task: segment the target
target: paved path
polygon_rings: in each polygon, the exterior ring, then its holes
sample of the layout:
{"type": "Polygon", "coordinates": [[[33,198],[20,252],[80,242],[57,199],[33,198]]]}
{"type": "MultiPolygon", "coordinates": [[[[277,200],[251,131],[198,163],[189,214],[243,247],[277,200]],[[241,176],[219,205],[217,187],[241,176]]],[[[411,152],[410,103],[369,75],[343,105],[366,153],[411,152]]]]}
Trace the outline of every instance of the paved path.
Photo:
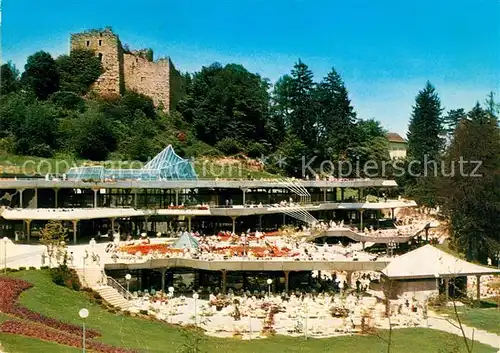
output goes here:
{"type": "MultiPolygon", "coordinates": [[[[461,330],[457,327],[458,323],[450,317],[440,316],[433,312],[429,312],[428,327],[457,335],[462,336],[461,330]]],[[[463,324],[461,324],[468,339],[472,339],[474,336],[474,341],[489,345],[500,350],[500,336],[486,331],[467,326],[463,324]]]]}

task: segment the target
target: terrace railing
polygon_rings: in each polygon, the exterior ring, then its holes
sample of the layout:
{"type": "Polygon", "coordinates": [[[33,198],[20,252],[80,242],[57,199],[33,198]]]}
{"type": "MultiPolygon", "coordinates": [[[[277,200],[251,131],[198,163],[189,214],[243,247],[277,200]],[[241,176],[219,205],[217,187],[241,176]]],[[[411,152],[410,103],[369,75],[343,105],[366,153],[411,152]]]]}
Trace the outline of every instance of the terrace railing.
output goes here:
{"type": "Polygon", "coordinates": [[[126,289],[118,282],[113,278],[109,276],[106,277],[107,283],[107,285],[113,288],[118,291],[118,293],[124,297],[125,299],[129,300],[132,298],[132,294],[126,289]]]}

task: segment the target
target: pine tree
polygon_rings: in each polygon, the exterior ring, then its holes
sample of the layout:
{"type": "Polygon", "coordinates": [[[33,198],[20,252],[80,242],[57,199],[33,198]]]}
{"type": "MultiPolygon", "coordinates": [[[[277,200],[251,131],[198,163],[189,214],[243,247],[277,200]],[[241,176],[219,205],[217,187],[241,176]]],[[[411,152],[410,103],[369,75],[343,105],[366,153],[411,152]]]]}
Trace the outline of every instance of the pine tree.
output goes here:
{"type": "Polygon", "coordinates": [[[317,118],[315,101],[314,96],[315,85],[313,81],[313,73],[309,70],[308,66],[299,59],[291,73],[292,79],[290,83],[290,105],[289,124],[290,132],[298,137],[307,146],[310,153],[313,153],[317,143],[317,118]]]}
{"type": "Polygon", "coordinates": [[[448,141],[450,141],[452,137],[455,130],[458,126],[461,121],[466,118],[467,114],[463,108],[458,108],[460,109],[453,109],[449,110],[445,117],[443,119],[443,130],[446,135],[447,142],[448,141]]]}
{"type": "Polygon", "coordinates": [[[437,158],[443,146],[443,141],[441,135],[443,131],[442,126],[442,120],[441,116],[442,110],[439,97],[433,85],[428,81],[425,88],[418,93],[410,120],[408,136],[408,155],[411,160],[424,161],[424,156],[428,155],[428,159],[437,158]]]}
{"type": "Polygon", "coordinates": [[[500,225],[498,221],[498,215],[500,211],[500,131],[496,117],[492,116],[478,104],[467,114],[467,118],[462,120],[457,128],[450,146],[446,154],[444,175],[438,188],[443,209],[450,219],[450,228],[453,239],[458,249],[464,252],[469,260],[477,260],[485,262],[487,257],[493,258],[500,248],[500,225]],[[465,161],[460,168],[459,164],[460,160],[465,161]],[[477,162],[481,163],[476,171],[477,162]]]}
{"type": "Polygon", "coordinates": [[[490,115],[494,117],[498,117],[498,113],[500,112],[500,104],[495,101],[494,96],[495,95],[494,92],[490,92],[487,97],[486,101],[485,102],[486,110],[490,115]]]}
{"type": "Polygon", "coordinates": [[[325,157],[329,157],[334,154],[337,158],[346,154],[349,147],[354,143],[356,143],[355,138],[356,132],[355,130],[356,114],[349,99],[347,90],[342,79],[333,67],[332,69],[319,85],[317,92],[319,111],[318,123],[321,142],[325,157]]]}
{"type": "Polygon", "coordinates": [[[420,204],[432,207],[436,206],[435,192],[436,194],[434,178],[438,176],[439,159],[444,143],[442,136],[443,131],[441,114],[442,110],[439,97],[434,87],[430,82],[427,82],[425,88],[418,93],[409,124],[407,158],[411,164],[411,169],[408,170],[408,186],[407,193],[415,199],[420,204]]]}

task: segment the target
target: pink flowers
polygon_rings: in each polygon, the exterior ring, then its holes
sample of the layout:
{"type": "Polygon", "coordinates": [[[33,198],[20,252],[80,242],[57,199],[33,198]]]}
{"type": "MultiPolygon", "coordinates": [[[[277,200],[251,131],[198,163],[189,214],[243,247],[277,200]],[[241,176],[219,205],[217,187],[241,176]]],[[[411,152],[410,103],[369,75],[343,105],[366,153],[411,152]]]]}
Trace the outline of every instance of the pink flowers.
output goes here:
{"type": "MultiPolygon", "coordinates": [[[[16,300],[23,291],[32,287],[32,284],[22,280],[6,277],[0,277],[0,312],[7,313],[27,321],[10,320],[3,322],[0,326],[0,332],[8,333],[31,337],[66,345],[77,347],[82,347],[82,336],[83,328],[79,326],[63,322],[32,311],[17,304],[16,300]]],[[[94,351],[104,353],[129,353],[134,351],[114,347],[93,341],[93,339],[101,335],[97,330],[87,329],[86,332],[87,343],[88,347],[94,351]]]]}
{"type": "MultiPolygon", "coordinates": [[[[76,347],[82,347],[82,330],[80,330],[79,335],[74,335],[66,332],[62,332],[33,323],[11,320],[3,322],[0,326],[0,332],[9,333],[29,337],[31,337],[64,345],[76,347]]],[[[98,342],[93,341],[90,339],[86,339],[86,347],[90,350],[103,353],[131,353],[135,351],[115,347],[98,342]]]]}

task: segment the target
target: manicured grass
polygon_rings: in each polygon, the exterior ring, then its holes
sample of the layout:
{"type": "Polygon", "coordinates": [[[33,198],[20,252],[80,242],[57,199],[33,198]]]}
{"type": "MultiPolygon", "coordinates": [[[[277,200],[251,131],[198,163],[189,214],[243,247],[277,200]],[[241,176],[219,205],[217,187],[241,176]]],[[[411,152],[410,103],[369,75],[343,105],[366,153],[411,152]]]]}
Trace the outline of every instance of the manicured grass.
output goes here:
{"type": "MultiPolygon", "coordinates": [[[[495,307],[487,308],[479,308],[459,307],[457,309],[461,320],[464,324],[493,333],[500,335],[500,309],[495,307]]],[[[451,318],[456,317],[452,310],[448,309],[447,311],[451,318]]]]}
{"type": "MultiPolygon", "coordinates": [[[[75,292],[53,284],[46,271],[24,271],[10,274],[11,276],[24,279],[34,284],[34,288],[23,293],[20,298],[20,303],[30,309],[60,320],[76,324],[81,324],[78,314],[79,309],[85,307],[89,309],[90,315],[86,322],[88,327],[99,330],[103,335],[101,341],[117,346],[137,349],[141,352],[160,353],[181,351],[186,341],[182,329],[163,323],[109,313],[98,306],[91,303],[85,293],[75,292]]],[[[210,353],[230,352],[239,353],[294,352],[300,353],[347,352],[379,353],[387,350],[387,345],[377,336],[351,336],[327,339],[309,339],[278,336],[272,338],[248,341],[242,341],[234,339],[218,339],[207,337],[203,339],[201,347],[203,352],[210,353]]],[[[393,331],[393,344],[391,352],[417,353],[426,352],[437,352],[446,347],[451,348],[453,353],[464,352],[460,337],[434,330],[417,328],[419,329],[402,329],[393,331]]],[[[76,352],[77,350],[61,350],[61,346],[50,347],[45,343],[38,346],[34,340],[0,334],[0,338],[8,352],[36,353],[41,352],[76,352]]],[[[492,348],[475,342],[476,353],[497,352],[492,348]]],[[[381,335],[387,336],[387,332],[380,332],[381,335]]]]}
{"type": "Polygon", "coordinates": [[[29,353],[33,352],[62,353],[77,353],[81,352],[81,349],[76,348],[43,341],[35,339],[19,336],[8,334],[0,333],[0,341],[2,345],[6,352],[11,353],[29,353]]]}

